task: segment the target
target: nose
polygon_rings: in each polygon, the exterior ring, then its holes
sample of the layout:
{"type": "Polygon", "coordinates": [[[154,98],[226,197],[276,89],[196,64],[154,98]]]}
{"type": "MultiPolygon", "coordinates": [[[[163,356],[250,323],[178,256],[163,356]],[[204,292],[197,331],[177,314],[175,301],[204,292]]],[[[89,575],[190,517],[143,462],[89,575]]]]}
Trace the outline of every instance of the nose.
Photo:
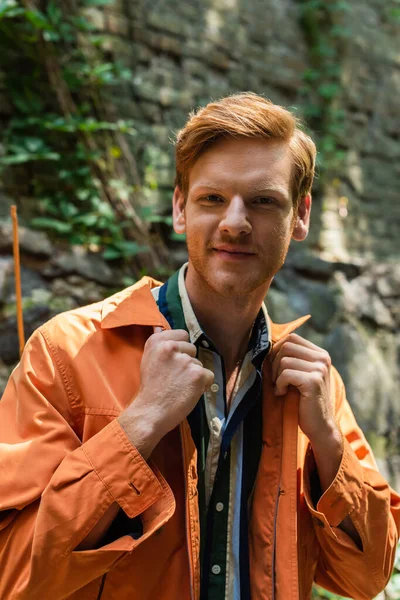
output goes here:
{"type": "Polygon", "coordinates": [[[219,225],[219,231],[227,233],[232,236],[236,236],[248,234],[252,231],[252,226],[249,219],[246,205],[243,199],[239,196],[234,196],[230,202],[226,204],[226,209],[219,225]]]}

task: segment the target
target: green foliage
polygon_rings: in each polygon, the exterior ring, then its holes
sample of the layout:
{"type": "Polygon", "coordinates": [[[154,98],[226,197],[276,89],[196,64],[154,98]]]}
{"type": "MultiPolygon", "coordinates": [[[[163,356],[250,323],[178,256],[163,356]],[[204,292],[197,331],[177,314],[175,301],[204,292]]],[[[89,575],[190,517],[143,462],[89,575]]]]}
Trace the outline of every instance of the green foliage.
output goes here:
{"type": "Polygon", "coordinates": [[[341,82],[341,58],[346,45],[346,41],[351,37],[351,30],[347,25],[352,4],[346,0],[301,0],[301,20],[305,36],[309,47],[311,66],[304,71],[302,93],[305,117],[313,130],[317,132],[319,154],[318,159],[321,175],[329,174],[330,178],[342,165],[344,153],[340,146],[340,136],[344,128],[344,112],[340,106],[341,82]]]}
{"type": "MultiPolygon", "coordinates": [[[[43,10],[23,8],[16,0],[0,0],[0,51],[7,61],[6,84],[14,115],[2,140],[5,151],[0,158],[0,171],[10,171],[23,167],[30,177],[27,195],[37,199],[38,215],[30,224],[67,240],[72,244],[82,244],[96,250],[103,249],[105,259],[128,258],[149,249],[128,239],[125,234],[130,223],[117,217],[104,191],[106,186],[117,201],[126,202],[137,190],[135,185],[115,176],[115,165],[123,153],[112,134],[131,136],[136,134],[132,122],[125,120],[113,122],[98,117],[97,102],[104,90],[132,77],[130,71],[119,64],[104,60],[98,48],[98,38],[89,36],[94,26],[81,14],[67,14],[60,3],[53,0],[41,4],[43,10]],[[72,110],[66,111],[62,96],[68,96],[72,110]],[[78,43],[78,35],[85,32],[85,49],[78,43]],[[63,88],[55,90],[54,74],[63,88]]],[[[111,0],[81,0],[81,7],[105,7],[111,0]]]]}

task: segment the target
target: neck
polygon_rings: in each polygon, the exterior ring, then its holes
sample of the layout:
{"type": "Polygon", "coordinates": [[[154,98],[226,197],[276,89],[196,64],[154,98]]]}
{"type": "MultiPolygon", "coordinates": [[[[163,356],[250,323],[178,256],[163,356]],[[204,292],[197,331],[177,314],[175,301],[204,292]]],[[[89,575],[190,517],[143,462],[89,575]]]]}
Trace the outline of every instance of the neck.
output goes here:
{"type": "Polygon", "coordinates": [[[185,282],[186,287],[191,304],[202,329],[212,340],[223,358],[227,372],[231,373],[243,358],[246,352],[253,325],[266,295],[269,285],[257,289],[246,295],[234,295],[224,296],[209,287],[205,281],[198,278],[189,264],[185,282]]]}

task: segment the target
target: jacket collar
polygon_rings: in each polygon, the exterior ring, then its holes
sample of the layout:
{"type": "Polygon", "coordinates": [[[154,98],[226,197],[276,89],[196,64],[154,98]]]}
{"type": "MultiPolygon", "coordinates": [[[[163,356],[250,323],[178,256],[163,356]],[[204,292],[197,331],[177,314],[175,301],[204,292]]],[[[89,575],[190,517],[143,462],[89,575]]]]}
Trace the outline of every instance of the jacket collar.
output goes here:
{"type": "MultiPolygon", "coordinates": [[[[151,277],[145,276],[134,285],[120,291],[103,301],[101,317],[101,329],[109,329],[131,325],[154,326],[159,326],[165,329],[170,329],[168,322],[160,312],[156,302],[150,290],[163,284],[151,277]]],[[[311,315],[307,315],[286,324],[274,324],[268,316],[272,342],[274,343],[293,332],[309,319],[311,315]]]]}

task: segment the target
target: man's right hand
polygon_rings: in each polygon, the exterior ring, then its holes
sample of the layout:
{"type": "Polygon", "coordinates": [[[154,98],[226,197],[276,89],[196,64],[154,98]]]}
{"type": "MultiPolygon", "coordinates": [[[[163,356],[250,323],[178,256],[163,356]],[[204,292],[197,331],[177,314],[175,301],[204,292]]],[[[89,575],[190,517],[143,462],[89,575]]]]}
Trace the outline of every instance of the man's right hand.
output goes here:
{"type": "Polygon", "coordinates": [[[153,449],[164,435],[177,426],[192,410],[204,392],[210,387],[214,380],[213,372],[203,367],[202,363],[196,358],[196,347],[189,342],[189,334],[183,330],[169,330],[163,331],[158,326],[145,344],[140,370],[141,380],[140,390],[132,403],[122,413],[119,417],[119,422],[132,442],[146,460],[149,457],[153,449]]]}

